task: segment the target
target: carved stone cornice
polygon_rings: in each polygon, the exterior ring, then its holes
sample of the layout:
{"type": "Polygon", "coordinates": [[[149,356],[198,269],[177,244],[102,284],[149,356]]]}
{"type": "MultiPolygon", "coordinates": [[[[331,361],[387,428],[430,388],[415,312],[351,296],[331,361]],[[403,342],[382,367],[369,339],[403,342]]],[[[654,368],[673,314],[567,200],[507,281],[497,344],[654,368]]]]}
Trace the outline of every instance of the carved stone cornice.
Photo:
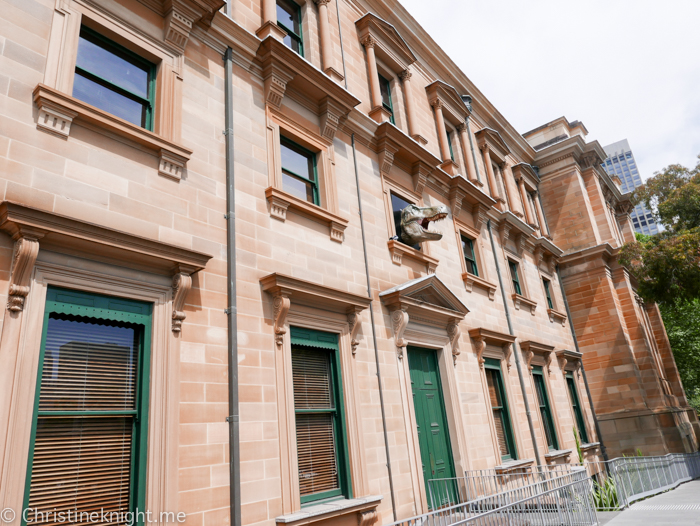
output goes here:
{"type": "Polygon", "coordinates": [[[543,356],[548,374],[551,374],[550,366],[553,356],[554,347],[552,346],[532,341],[520,341],[520,347],[526,360],[526,364],[529,371],[533,369],[532,362],[535,354],[543,356]]]}
{"type": "Polygon", "coordinates": [[[416,61],[416,57],[393,25],[380,18],[370,11],[355,22],[360,42],[366,47],[365,42],[374,47],[376,55],[396,74],[405,70],[416,61]]]}
{"type": "Polygon", "coordinates": [[[391,314],[393,332],[398,353],[400,359],[407,344],[403,336],[409,322],[412,317],[419,319],[420,323],[444,329],[452,345],[452,350],[455,357],[459,354],[459,323],[465,316],[470,311],[445,284],[433,274],[409,281],[380,293],[379,297],[391,314]]]}
{"type": "Polygon", "coordinates": [[[165,0],[163,3],[163,10],[165,15],[164,34],[164,40],[183,53],[192,30],[195,24],[199,24],[208,27],[211,23],[212,18],[221,8],[225,6],[225,0],[165,0]]]}
{"type": "Polygon", "coordinates": [[[262,42],[257,52],[257,60],[262,69],[265,101],[275,109],[280,109],[286,93],[289,89],[293,89],[295,94],[304,98],[311,108],[315,107],[320,119],[320,135],[331,143],[340,121],[345,118],[352,109],[361,102],[356,97],[273,36],[268,36],[262,42]]]}
{"type": "Polygon", "coordinates": [[[39,250],[39,240],[43,234],[26,234],[17,237],[15,243],[14,254],[10,279],[7,308],[13,312],[18,312],[22,311],[24,307],[25,299],[29,294],[31,277],[39,250]]]}
{"type": "Polygon", "coordinates": [[[556,353],[560,369],[563,375],[565,375],[567,371],[566,370],[567,364],[571,363],[575,363],[574,371],[578,372],[582,366],[582,353],[577,351],[567,350],[557,350],[556,353]]]}
{"type": "Polygon", "coordinates": [[[173,332],[177,333],[181,332],[182,323],[186,317],[184,310],[185,300],[192,285],[192,278],[190,274],[185,272],[179,272],[174,275],[172,284],[173,294],[172,328],[173,332]]]}
{"type": "Polygon", "coordinates": [[[483,355],[487,344],[496,346],[502,348],[504,359],[508,360],[507,364],[510,369],[510,357],[512,353],[512,345],[515,341],[516,337],[512,335],[490,330],[483,328],[476,328],[469,330],[470,337],[474,340],[476,345],[475,349],[477,353],[477,357],[480,367],[483,368],[485,361],[483,355]]]}
{"type": "Polygon", "coordinates": [[[498,131],[485,127],[475,133],[475,135],[479,148],[483,150],[487,148],[490,156],[499,165],[505,162],[507,156],[511,153],[509,148],[498,131]]]}
{"type": "Polygon", "coordinates": [[[433,108],[442,110],[446,119],[456,126],[464,122],[469,117],[470,113],[460,95],[454,87],[440,80],[436,80],[430,84],[425,89],[430,103],[433,108]]]}

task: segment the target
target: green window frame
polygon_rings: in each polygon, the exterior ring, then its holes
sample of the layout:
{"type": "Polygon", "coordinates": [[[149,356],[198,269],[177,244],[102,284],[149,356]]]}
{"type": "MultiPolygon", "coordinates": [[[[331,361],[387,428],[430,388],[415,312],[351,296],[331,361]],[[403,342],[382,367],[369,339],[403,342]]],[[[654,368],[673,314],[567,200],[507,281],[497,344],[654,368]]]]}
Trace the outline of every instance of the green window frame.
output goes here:
{"type": "Polygon", "coordinates": [[[278,15],[277,25],[285,31],[287,35],[284,39],[284,43],[291,49],[296,52],[302,57],[304,57],[304,48],[302,26],[302,19],[301,6],[290,0],[276,0],[276,7],[278,15]],[[279,14],[280,10],[284,13],[288,14],[292,20],[293,28],[279,21],[279,14]]]}
{"type": "Polygon", "coordinates": [[[522,291],[520,283],[518,264],[512,260],[508,260],[509,269],[510,271],[513,288],[515,293],[522,296],[522,291]]]}
{"type": "Polygon", "coordinates": [[[301,495],[300,499],[302,507],[324,501],[353,498],[347,442],[347,433],[342,381],[340,354],[337,334],[299,327],[291,325],[290,334],[293,364],[295,351],[322,353],[328,358],[330,386],[331,407],[298,408],[295,396],[295,427],[300,418],[310,415],[328,415],[332,417],[337,479],[337,488],[305,495],[301,495]]]}
{"type": "Polygon", "coordinates": [[[485,359],[484,367],[487,377],[487,385],[490,391],[491,386],[488,381],[490,377],[495,392],[497,400],[489,400],[493,412],[496,426],[500,420],[503,426],[503,434],[505,441],[504,450],[500,449],[501,444],[499,442],[499,450],[502,452],[501,461],[513,460],[517,459],[517,450],[514,437],[507,396],[503,380],[503,376],[500,361],[490,358],[485,359]]]}
{"type": "Polygon", "coordinates": [[[390,122],[395,125],[395,120],[394,115],[392,98],[391,91],[391,82],[379,73],[378,75],[380,87],[380,92],[382,99],[382,104],[384,108],[390,113],[390,122]]]}
{"type": "Polygon", "coordinates": [[[450,130],[446,130],[446,136],[451,159],[454,163],[455,160],[452,143],[450,130]]]}
{"type": "MultiPolygon", "coordinates": [[[[54,419],[79,421],[83,419],[97,419],[122,418],[131,420],[129,496],[129,511],[146,510],[146,486],[148,439],[148,421],[152,323],[152,304],[139,301],[48,286],[47,290],[34,404],[23,509],[39,508],[31,504],[32,476],[39,419],[46,421],[54,419]],[[40,409],[49,326],[49,319],[76,321],[98,325],[108,325],[134,328],[135,344],[139,350],[138,355],[134,361],[135,377],[133,409],[81,410],[40,409]]],[[[67,404],[64,390],[60,398],[50,397],[50,387],[47,391],[48,405],[67,404]]],[[[142,526],[145,518],[141,516],[135,516],[135,526],[142,526]]],[[[22,517],[22,525],[27,526],[27,521],[22,517]]],[[[42,511],[53,512],[56,508],[42,511]]],[[[82,404],[90,403],[87,398],[82,404]]]]}
{"type": "Polygon", "coordinates": [[[95,31],[85,26],[80,27],[80,37],[129,62],[148,71],[147,97],[142,96],[116,83],[110,81],[93,72],[76,65],[75,70],[75,75],[82,76],[122,96],[135,101],[143,105],[145,109],[141,126],[147,130],[154,131],[154,115],[156,84],[156,65],[128,49],[107,38],[95,31]]]}
{"type": "Polygon", "coordinates": [[[473,244],[473,240],[461,234],[462,249],[467,271],[468,273],[478,277],[479,276],[475,253],[473,244]]]}
{"type": "Polygon", "coordinates": [[[549,450],[559,450],[559,445],[546,384],[542,366],[534,366],[532,371],[539,408],[545,432],[545,436],[549,450]]]}
{"type": "Polygon", "coordinates": [[[543,284],[544,289],[548,307],[550,309],[554,309],[550,286],[550,281],[545,278],[542,278],[543,284]]]}
{"type": "Polygon", "coordinates": [[[566,376],[567,387],[569,391],[570,400],[574,414],[576,426],[582,443],[589,443],[589,437],[586,428],[577,388],[574,380],[573,373],[567,371],[566,376]]]}
{"type": "Polygon", "coordinates": [[[320,206],[317,163],[317,154],[310,150],[281,135],[280,140],[281,147],[285,147],[307,159],[308,169],[306,175],[298,173],[289,167],[284,165],[284,161],[282,161],[283,184],[283,190],[285,186],[284,181],[285,176],[290,177],[289,183],[295,180],[303,182],[306,185],[310,185],[311,195],[306,197],[307,201],[320,206]]]}

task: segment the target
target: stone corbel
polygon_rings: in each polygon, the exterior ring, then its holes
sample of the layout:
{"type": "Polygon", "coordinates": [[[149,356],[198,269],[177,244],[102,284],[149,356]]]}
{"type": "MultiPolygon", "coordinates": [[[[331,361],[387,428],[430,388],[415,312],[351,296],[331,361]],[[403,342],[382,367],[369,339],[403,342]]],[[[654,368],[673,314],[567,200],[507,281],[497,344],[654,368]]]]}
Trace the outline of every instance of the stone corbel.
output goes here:
{"type": "Polygon", "coordinates": [[[79,114],[66,108],[61,105],[53,103],[47,100],[39,99],[37,102],[39,113],[37,121],[37,127],[42,130],[46,131],[61,138],[65,138],[69,136],[71,126],[73,121],[79,114]]]}
{"type": "Polygon", "coordinates": [[[541,265],[544,259],[545,254],[544,253],[544,249],[539,245],[537,245],[534,250],[533,254],[535,259],[536,266],[539,268],[541,265]]]}
{"type": "Polygon", "coordinates": [[[183,53],[187,43],[189,36],[194,24],[195,16],[182,2],[176,0],[171,2],[170,8],[165,19],[165,40],[183,53]]]}
{"type": "Polygon", "coordinates": [[[511,343],[507,343],[502,346],[502,348],[504,355],[504,359],[506,363],[508,369],[510,372],[511,367],[511,363],[510,359],[512,355],[513,351],[513,346],[511,343]]]}
{"type": "Polygon", "coordinates": [[[349,331],[351,342],[352,355],[355,355],[360,342],[357,338],[357,335],[362,323],[361,320],[361,316],[362,308],[354,308],[347,313],[347,318],[349,325],[349,331]]]}
{"type": "Polygon", "coordinates": [[[274,63],[272,63],[263,70],[265,102],[280,110],[286,89],[287,83],[291,81],[294,77],[293,73],[285,69],[274,63]]]}
{"type": "Polygon", "coordinates": [[[320,130],[322,136],[332,142],[341,119],[343,115],[341,108],[337,105],[328,97],[323,99],[320,105],[320,130]]]}
{"type": "Polygon", "coordinates": [[[558,261],[556,257],[552,255],[551,254],[547,260],[547,270],[549,271],[550,275],[554,275],[556,271],[556,266],[558,261]]]}
{"type": "Polygon", "coordinates": [[[561,371],[564,376],[566,375],[566,371],[565,369],[568,362],[568,358],[566,355],[562,354],[558,356],[558,361],[559,367],[561,371]]]}
{"type": "Polygon", "coordinates": [[[19,312],[23,310],[26,298],[29,294],[31,277],[38,254],[39,250],[39,239],[44,236],[40,234],[36,235],[24,235],[15,240],[15,250],[9,288],[7,308],[12,312],[19,312]]]}
{"type": "Polygon", "coordinates": [[[172,332],[179,333],[181,332],[182,323],[186,317],[186,313],[184,312],[184,308],[186,297],[192,286],[192,279],[189,272],[177,272],[173,277],[172,287],[173,291],[172,332]]]}
{"type": "Polygon", "coordinates": [[[398,148],[386,140],[381,140],[379,146],[379,152],[378,157],[381,175],[388,176],[393,165],[394,161],[394,155],[398,152],[398,148]]]}
{"type": "Polygon", "coordinates": [[[472,336],[472,338],[475,342],[475,347],[477,358],[480,368],[484,368],[485,359],[483,357],[484,350],[486,349],[486,339],[482,336],[472,336]]]}
{"type": "Polygon", "coordinates": [[[517,254],[522,255],[526,245],[527,237],[526,235],[522,233],[518,233],[515,237],[514,241],[517,254]]]}
{"type": "Polygon", "coordinates": [[[432,169],[429,165],[421,161],[417,161],[419,162],[414,163],[412,169],[412,175],[415,193],[419,195],[422,194],[428,179],[429,174],[431,173],[432,169]]]}
{"type": "Polygon", "coordinates": [[[291,305],[289,295],[283,292],[279,292],[274,295],[273,301],[274,319],[274,326],[275,342],[278,348],[282,349],[284,337],[286,333],[285,322],[286,324],[286,318],[291,305]]]}
{"type": "Polygon", "coordinates": [[[475,229],[481,231],[482,226],[485,225],[488,219],[487,214],[487,209],[484,205],[480,204],[475,204],[472,208],[472,215],[475,229]]]}
{"type": "Polygon", "coordinates": [[[466,197],[466,192],[457,186],[450,189],[449,195],[450,203],[450,207],[452,214],[452,218],[457,218],[461,209],[464,197],[466,197]]]}
{"type": "Polygon", "coordinates": [[[395,343],[399,359],[403,359],[404,350],[407,345],[407,341],[403,337],[409,321],[409,315],[405,310],[398,308],[391,313],[392,328],[393,328],[395,343]]]}
{"type": "Polygon", "coordinates": [[[525,359],[527,370],[528,370],[532,371],[533,367],[531,364],[534,357],[534,352],[528,349],[529,350],[522,350],[523,355],[525,359]]]}
{"type": "Polygon", "coordinates": [[[511,229],[510,225],[504,221],[499,227],[498,230],[502,246],[505,247],[510,235],[511,229]]]}
{"type": "Polygon", "coordinates": [[[370,510],[368,511],[361,512],[357,514],[358,518],[358,526],[371,526],[378,521],[378,512],[375,510],[370,510]]]}
{"type": "Polygon", "coordinates": [[[457,358],[461,352],[459,348],[459,340],[461,335],[461,331],[459,327],[459,319],[453,319],[448,323],[447,328],[447,333],[450,340],[453,358],[454,365],[456,366],[457,358]]]}
{"type": "Polygon", "coordinates": [[[543,354],[545,359],[545,367],[547,371],[548,375],[551,375],[551,365],[553,357],[553,351],[548,351],[550,352],[546,352],[543,354]]]}

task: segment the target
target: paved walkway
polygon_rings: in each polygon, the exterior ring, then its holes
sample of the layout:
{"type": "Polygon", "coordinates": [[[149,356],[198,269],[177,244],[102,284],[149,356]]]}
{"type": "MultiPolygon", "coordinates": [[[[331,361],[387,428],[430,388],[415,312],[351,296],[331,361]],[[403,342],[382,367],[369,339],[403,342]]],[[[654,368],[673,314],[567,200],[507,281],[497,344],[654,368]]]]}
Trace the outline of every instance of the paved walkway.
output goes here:
{"type": "Polygon", "coordinates": [[[681,485],[675,489],[651,498],[635,503],[628,509],[621,512],[605,513],[599,513],[600,526],[696,526],[700,525],[700,480],[695,480],[681,485]]]}

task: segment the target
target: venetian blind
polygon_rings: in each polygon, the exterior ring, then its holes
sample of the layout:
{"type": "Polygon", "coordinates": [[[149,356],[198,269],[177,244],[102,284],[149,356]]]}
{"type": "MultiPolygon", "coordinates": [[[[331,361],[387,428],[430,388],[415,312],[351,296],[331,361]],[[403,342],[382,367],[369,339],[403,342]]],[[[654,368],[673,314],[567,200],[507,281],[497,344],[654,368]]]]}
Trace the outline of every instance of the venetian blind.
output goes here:
{"type": "Polygon", "coordinates": [[[131,506],[133,435],[137,413],[137,379],[142,327],[135,324],[63,314],[54,312],[48,317],[43,354],[37,420],[31,471],[31,481],[27,506],[41,512],[49,512],[49,525],[61,511],[75,514],[96,512],[123,514],[109,519],[112,524],[125,524],[131,506]]]}
{"type": "Polygon", "coordinates": [[[500,394],[500,388],[497,376],[498,372],[487,368],[486,374],[490,400],[492,408],[496,431],[499,448],[502,456],[509,455],[508,447],[506,438],[505,419],[500,394]]]}
{"type": "Polygon", "coordinates": [[[296,432],[298,457],[300,492],[302,496],[339,489],[338,467],[337,460],[335,429],[336,410],[332,393],[332,375],[329,351],[304,348],[295,346],[292,350],[293,385],[296,416],[296,432]]]}

